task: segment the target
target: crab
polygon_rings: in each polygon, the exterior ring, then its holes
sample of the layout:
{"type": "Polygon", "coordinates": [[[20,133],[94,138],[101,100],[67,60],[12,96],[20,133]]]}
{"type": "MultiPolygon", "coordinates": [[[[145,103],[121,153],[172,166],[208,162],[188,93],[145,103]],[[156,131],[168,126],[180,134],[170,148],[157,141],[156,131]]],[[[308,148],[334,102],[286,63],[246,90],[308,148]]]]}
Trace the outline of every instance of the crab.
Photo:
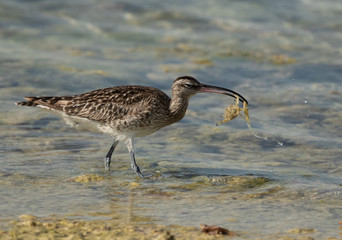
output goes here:
{"type": "Polygon", "coordinates": [[[243,102],[243,106],[244,107],[240,108],[239,103],[239,96],[235,95],[236,100],[235,104],[232,104],[227,107],[226,106],[225,112],[222,116],[224,119],[220,121],[216,124],[217,126],[230,121],[234,119],[240,115],[247,123],[249,126],[249,120],[248,105],[246,101],[243,102]],[[243,111],[244,115],[240,113],[243,111]]]}
{"type": "MultiPolygon", "coordinates": [[[[234,94],[234,96],[236,100],[235,104],[232,104],[227,107],[226,106],[225,112],[222,116],[224,119],[216,123],[217,126],[223,123],[229,122],[239,116],[244,119],[247,125],[251,132],[256,138],[260,138],[265,140],[269,139],[265,136],[261,136],[257,135],[255,131],[251,127],[249,119],[248,104],[246,101],[243,101],[243,105],[240,109],[239,103],[240,99],[239,96],[234,94]],[[241,113],[243,110],[243,114],[241,113]]],[[[283,143],[272,137],[278,144],[278,145],[283,146],[283,143]]]]}

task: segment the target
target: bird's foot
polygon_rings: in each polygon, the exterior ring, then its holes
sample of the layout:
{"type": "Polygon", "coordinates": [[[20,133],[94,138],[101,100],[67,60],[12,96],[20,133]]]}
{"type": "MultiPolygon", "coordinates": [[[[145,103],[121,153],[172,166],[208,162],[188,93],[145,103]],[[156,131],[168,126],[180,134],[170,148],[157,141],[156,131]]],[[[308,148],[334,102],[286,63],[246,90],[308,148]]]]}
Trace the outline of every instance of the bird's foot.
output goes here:
{"type": "Polygon", "coordinates": [[[144,176],[141,172],[139,166],[135,164],[132,164],[131,167],[134,172],[141,178],[142,178],[143,180],[144,176]]]}
{"type": "Polygon", "coordinates": [[[110,171],[110,168],[111,158],[107,157],[104,159],[104,163],[105,169],[106,170],[110,171]]]}

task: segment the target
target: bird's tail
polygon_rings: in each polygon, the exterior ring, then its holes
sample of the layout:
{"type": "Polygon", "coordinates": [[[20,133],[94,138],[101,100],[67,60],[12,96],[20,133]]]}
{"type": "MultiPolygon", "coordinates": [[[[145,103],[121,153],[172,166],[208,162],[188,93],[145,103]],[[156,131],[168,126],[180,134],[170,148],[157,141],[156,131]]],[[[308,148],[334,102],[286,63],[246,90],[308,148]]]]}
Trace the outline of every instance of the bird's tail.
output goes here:
{"type": "Polygon", "coordinates": [[[14,103],[19,106],[24,106],[39,107],[52,109],[61,110],[64,104],[68,102],[67,97],[25,97],[24,99],[28,101],[18,102],[14,103]]]}
{"type": "Polygon", "coordinates": [[[48,103],[49,100],[53,98],[54,97],[25,97],[24,99],[28,101],[18,102],[17,102],[14,104],[21,106],[33,106],[46,105],[43,103],[48,103]]]}
{"type": "Polygon", "coordinates": [[[39,104],[37,103],[38,97],[25,97],[24,99],[28,101],[18,102],[14,103],[19,106],[38,106],[39,104]]]}

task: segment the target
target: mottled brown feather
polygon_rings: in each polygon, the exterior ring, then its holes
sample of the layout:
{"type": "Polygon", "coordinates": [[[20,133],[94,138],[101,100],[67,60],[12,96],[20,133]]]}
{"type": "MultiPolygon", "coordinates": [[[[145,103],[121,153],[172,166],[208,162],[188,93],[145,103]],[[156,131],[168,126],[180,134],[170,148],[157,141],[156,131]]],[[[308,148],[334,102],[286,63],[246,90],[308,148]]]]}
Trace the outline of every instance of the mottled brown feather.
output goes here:
{"type": "Polygon", "coordinates": [[[162,126],[166,125],[162,119],[166,120],[169,116],[165,113],[169,108],[171,100],[165,93],[158,89],[152,87],[138,86],[120,86],[101,89],[74,96],[50,97],[28,97],[24,98],[29,102],[20,102],[16,105],[27,106],[43,106],[55,110],[61,111],[71,116],[75,116],[85,118],[99,122],[115,125],[115,120],[124,120],[125,125],[130,125],[135,124],[139,127],[143,127],[155,122],[159,121],[162,126]],[[159,115],[164,114],[164,116],[159,115]]]}
{"type": "Polygon", "coordinates": [[[114,87],[97,90],[75,96],[67,103],[63,107],[64,112],[69,115],[87,118],[92,120],[109,124],[116,120],[121,120],[132,121],[133,118],[140,118],[139,120],[143,120],[142,118],[147,117],[148,113],[152,114],[158,110],[164,109],[162,110],[168,109],[171,99],[164,93],[156,88],[140,86],[126,86],[122,87],[114,87]]]}

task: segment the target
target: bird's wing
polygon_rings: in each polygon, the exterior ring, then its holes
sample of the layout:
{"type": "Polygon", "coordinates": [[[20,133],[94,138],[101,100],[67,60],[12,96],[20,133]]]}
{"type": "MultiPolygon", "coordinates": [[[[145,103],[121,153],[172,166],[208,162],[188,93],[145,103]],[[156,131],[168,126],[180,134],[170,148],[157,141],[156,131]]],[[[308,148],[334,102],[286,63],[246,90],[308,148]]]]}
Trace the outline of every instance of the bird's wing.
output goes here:
{"type": "Polygon", "coordinates": [[[18,102],[17,105],[26,106],[35,106],[59,111],[71,116],[81,117],[96,121],[108,123],[118,120],[127,121],[127,125],[137,120],[137,122],[156,111],[159,111],[161,107],[168,108],[171,99],[163,92],[156,88],[141,86],[121,86],[101,89],[74,96],[50,97],[26,97],[27,102],[18,102]]]}
{"type": "Polygon", "coordinates": [[[126,86],[124,87],[114,87],[97,90],[79,95],[74,96],[70,101],[64,101],[63,110],[66,114],[80,117],[89,118],[87,119],[103,122],[111,122],[117,120],[124,120],[129,121],[135,118],[152,110],[149,108],[154,108],[153,103],[154,102],[162,99],[167,102],[169,101],[169,97],[161,91],[155,88],[139,86],[126,86]]]}

